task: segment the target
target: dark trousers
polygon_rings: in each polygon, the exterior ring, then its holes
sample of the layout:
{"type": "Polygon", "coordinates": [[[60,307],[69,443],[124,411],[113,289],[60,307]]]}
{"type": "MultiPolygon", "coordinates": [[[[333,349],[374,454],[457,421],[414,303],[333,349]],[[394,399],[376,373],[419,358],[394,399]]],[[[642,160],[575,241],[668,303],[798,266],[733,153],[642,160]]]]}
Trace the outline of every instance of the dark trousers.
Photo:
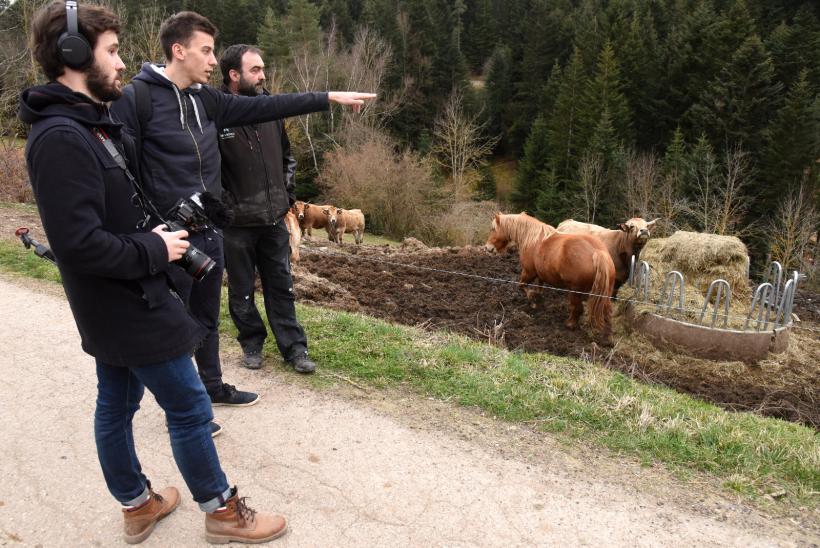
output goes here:
{"type": "Polygon", "coordinates": [[[289,255],[289,234],[284,222],[280,221],[273,225],[256,227],[234,227],[226,229],[224,234],[225,259],[228,278],[230,314],[239,331],[238,340],[245,352],[261,351],[267,333],[255,303],[254,294],[255,270],[259,272],[262,285],[265,311],[280,353],[287,361],[307,349],[307,340],[303,329],[297,321],[289,255]]]}
{"type": "Polygon", "coordinates": [[[208,330],[208,334],[194,354],[200,377],[207,390],[213,392],[219,389],[223,384],[219,350],[219,335],[218,330],[220,313],[222,282],[224,267],[222,236],[209,229],[205,232],[190,234],[188,239],[190,243],[215,261],[215,266],[202,280],[196,281],[181,268],[174,265],[169,267],[169,273],[176,288],[186,304],[192,317],[198,321],[208,330]]]}

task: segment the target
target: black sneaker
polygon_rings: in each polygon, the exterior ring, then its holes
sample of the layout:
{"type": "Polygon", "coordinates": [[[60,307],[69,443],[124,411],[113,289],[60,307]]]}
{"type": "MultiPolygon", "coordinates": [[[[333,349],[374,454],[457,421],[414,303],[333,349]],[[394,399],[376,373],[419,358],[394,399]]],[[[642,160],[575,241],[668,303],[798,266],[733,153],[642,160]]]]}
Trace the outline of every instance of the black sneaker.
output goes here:
{"type": "Polygon", "coordinates": [[[307,352],[304,352],[287,361],[293,367],[296,372],[304,374],[309,374],[314,372],[316,368],[316,364],[308,357],[307,352]]]}
{"type": "Polygon", "coordinates": [[[250,351],[244,353],[243,366],[247,368],[256,370],[261,368],[263,359],[260,351],[250,351]]]}
{"type": "Polygon", "coordinates": [[[210,422],[211,434],[212,438],[216,437],[221,434],[223,429],[222,426],[213,421],[210,422]]]}
{"type": "Polygon", "coordinates": [[[208,392],[213,406],[250,406],[256,404],[260,399],[259,395],[255,393],[237,390],[234,385],[223,384],[220,390],[214,393],[208,392]]]}

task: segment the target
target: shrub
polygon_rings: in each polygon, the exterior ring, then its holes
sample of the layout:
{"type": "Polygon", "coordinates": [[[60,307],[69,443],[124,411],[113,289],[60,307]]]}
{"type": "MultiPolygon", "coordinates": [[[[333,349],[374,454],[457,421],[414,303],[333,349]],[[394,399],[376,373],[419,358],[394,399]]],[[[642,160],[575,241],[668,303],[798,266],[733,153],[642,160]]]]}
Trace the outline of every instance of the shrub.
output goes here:
{"type": "Polygon", "coordinates": [[[347,146],[325,154],[324,163],[319,179],[327,201],[343,208],[359,208],[365,213],[368,230],[398,239],[416,234],[424,219],[441,207],[429,162],[411,151],[395,152],[396,146],[392,139],[375,129],[358,127],[350,130],[345,141],[347,146]]]}
{"type": "Polygon", "coordinates": [[[429,218],[420,229],[419,235],[427,244],[443,246],[447,245],[454,246],[476,245],[483,244],[486,240],[494,214],[500,210],[497,203],[490,201],[477,202],[473,201],[454,202],[445,210],[436,215],[429,218]]]}
{"type": "Polygon", "coordinates": [[[0,138],[0,202],[33,203],[34,199],[33,192],[29,183],[24,154],[24,150],[16,139],[6,138],[0,138]]]}

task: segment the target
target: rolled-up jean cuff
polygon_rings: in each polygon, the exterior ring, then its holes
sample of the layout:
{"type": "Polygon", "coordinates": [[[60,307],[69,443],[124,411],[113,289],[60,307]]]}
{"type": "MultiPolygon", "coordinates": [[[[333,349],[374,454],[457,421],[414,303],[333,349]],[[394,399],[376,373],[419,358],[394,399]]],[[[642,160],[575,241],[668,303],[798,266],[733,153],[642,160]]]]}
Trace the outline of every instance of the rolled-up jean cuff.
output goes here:
{"type": "Polygon", "coordinates": [[[230,498],[232,489],[229,486],[222,494],[210,500],[203,503],[199,503],[199,506],[202,511],[209,513],[213,512],[225,505],[225,501],[230,498]]]}
{"type": "Polygon", "coordinates": [[[144,503],[149,499],[150,493],[147,486],[142,493],[138,496],[130,501],[124,502],[121,504],[124,506],[136,507],[144,503]]]}

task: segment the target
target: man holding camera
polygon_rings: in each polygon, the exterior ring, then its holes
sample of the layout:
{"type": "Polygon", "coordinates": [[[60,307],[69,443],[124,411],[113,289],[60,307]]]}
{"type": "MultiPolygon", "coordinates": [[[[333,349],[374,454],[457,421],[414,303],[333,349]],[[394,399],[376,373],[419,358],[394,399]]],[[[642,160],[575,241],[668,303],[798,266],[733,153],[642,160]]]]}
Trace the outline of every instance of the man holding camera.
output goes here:
{"type": "MultiPolygon", "coordinates": [[[[179,199],[207,191],[217,198],[221,196],[220,163],[217,129],[264,122],[328,109],[330,101],[351,105],[356,111],[364,100],[376,95],[350,92],[306,93],[251,97],[227,95],[206,85],[217,63],[214,53],[214,39],[218,30],[208,19],[194,12],[180,12],[170,17],[161,25],[160,38],[167,61],[166,65],[144,64],[133,85],[126,87],[124,97],[112,105],[112,112],[134,133],[140,149],[140,169],[146,191],[162,210],[170,209],[179,199]]],[[[258,399],[258,395],[240,391],[222,381],[218,328],[223,266],[223,236],[215,230],[189,234],[189,241],[216,262],[213,271],[201,281],[195,283],[179,269],[173,274],[183,293],[192,315],[205,326],[209,334],[195,355],[201,378],[214,405],[252,406],[258,399]]]]}
{"type": "MultiPolygon", "coordinates": [[[[308,356],[306,335],[296,317],[289,251],[289,234],[284,217],[295,201],[294,181],[296,165],[283,121],[277,121],[224,129],[219,132],[219,143],[222,160],[222,182],[225,200],[234,211],[234,220],[224,231],[226,267],[228,273],[229,303],[230,314],[238,330],[238,339],[244,351],[244,365],[252,370],[262,367],[262,349],[267,333],[255,302],[255,271],[259,272],[262,285],[266,315],[281,355],[297,372],[305,374],[314,373],[316,365],[308,356]]],[[[224,92],[249,97],[268,94],[263,87],[265,80],[264,65],[260,49],[239,43],[226,48],[220,61],[224,92]]]]}
{"type": "Polygon", "coordinates": [[[142,470],[135,448],[131,424],[147,386],[166,415],[174,459],[194,499],[206,513],[206,537],[209,542],[263,542],[283,535],[287,528],[284,516],[254,513],[228,484],[211,436],[212,405],[190,359],[191,351],[207,333],[200,324],[191,318],[169,279],[169,262],[179,260],[190,248],[185,230],[166,231],[163,224],[149,231],[145,226],[146,211],[131,199],[140,184],[129,173],[136,160],[134,143],[110,117],[107,103],[120,97],[123,65],[118,52],[119,19],[108,8],[58,0],[36,12],[32,26],[32,52],[50,83],[25,90],[21,96],[20,119],[31,124],[26,150],[27,167],[42,220],[85,351],[95,358],[98,381],[94,428],[98,456],[108,490],[122,505],[125,541],[134,545],[148,538],[158,522],[176,509],[181,495],[173,486],[155,492],[142,470]]]}

